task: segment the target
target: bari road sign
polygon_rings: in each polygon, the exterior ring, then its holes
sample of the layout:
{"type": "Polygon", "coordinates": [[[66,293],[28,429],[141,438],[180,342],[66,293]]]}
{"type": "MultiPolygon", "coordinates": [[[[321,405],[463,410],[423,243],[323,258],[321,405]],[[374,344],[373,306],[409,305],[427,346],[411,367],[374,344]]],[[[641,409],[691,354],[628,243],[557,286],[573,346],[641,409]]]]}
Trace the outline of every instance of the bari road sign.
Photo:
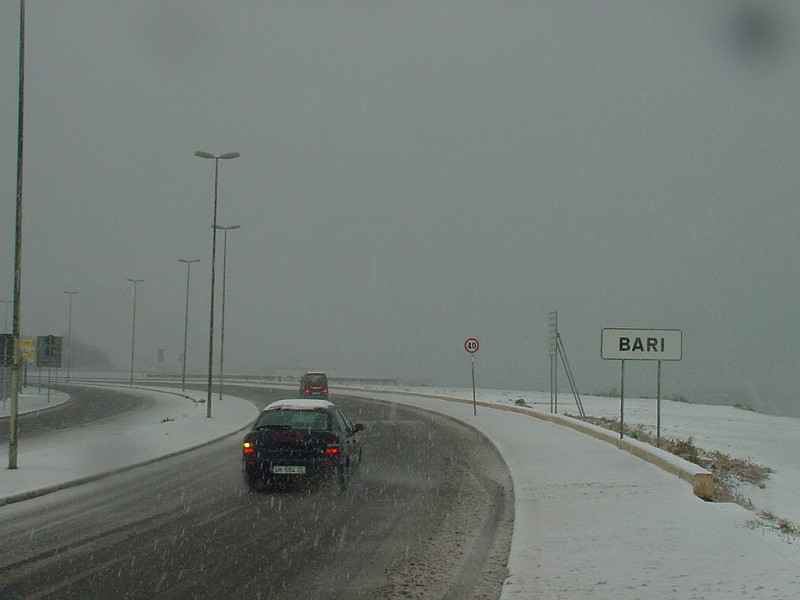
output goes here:
{"type": "Polygon", "coordinates": [[[676,330],[614,328],[607,328],[602,330],[601,346],[601,355],[604,360],[639,360],[678,361],[682,359],[682,330],[676,330]]]}

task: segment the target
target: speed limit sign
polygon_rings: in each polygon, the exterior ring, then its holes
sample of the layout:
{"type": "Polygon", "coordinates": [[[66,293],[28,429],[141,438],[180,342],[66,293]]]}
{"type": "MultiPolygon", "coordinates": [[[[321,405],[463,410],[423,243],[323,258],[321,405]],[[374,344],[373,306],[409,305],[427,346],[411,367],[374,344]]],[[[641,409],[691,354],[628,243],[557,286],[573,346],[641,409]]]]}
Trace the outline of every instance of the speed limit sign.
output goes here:
{"type": "Polygon", "coordinates": [[[475,337],[468,337],[464,343],[464,348],[466,352],[470,354],[474,354],[478,352],[480,347],[479,340],[475,337]]]}

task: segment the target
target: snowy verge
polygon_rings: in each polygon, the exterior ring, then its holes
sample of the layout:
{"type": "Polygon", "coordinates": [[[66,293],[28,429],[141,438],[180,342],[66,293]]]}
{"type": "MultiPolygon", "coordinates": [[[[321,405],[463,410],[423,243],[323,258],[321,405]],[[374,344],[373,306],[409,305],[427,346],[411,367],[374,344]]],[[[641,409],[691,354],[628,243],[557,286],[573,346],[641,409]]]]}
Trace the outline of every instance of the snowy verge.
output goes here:
{"type": "Polygon", "coordinates": [[[179,393],[167,388],[132,388],[120,386],[90,386],[108,391],[110,395],[122,391],[146,396],[150,401],[147,409],[119,414],[111,418],[58,432],[46,437],[38,436],[34,444],[26,444],[24,437],[20,438],[19,469],[0,471],[0,505],[23,500],[94,480],[203,446],[228,436],[247,427],[259,413],[250,401],[227,394],[221,402],[215,397],[215,417],[207,420],[205,404],[198,403],[205,395],[198,392],[179,393]]]}
{"type": "MultiPolygon", "coordinates": [[[[67,402],[70,398],[69,394],[51,389],[48,395],[47,390],[38,391],[36,387],[32,386],[24,387],[18,397],[18,413],[20,416],[31,413],[40,412],[54,408],[67,402]]],[[[0,420],[8,418],[10,413],[10,398],[0,399],[0,420]]]]}
{"type": "MultiPolygon", "coordinates": [[[[571,417],[549,413],[533,408],[517,406],[495,402],[477,401],[477,406],[526,415],[567,427],[614,445],[690,483],[694,492],[699,498],[711,500],[713,492],[713,478],[711,472],[697,465],[651,445],[629,438],[620,440],[617,434],[609,430],[571,417]]],[[[454,396],[404,391],[392,391],[396,395],[427,398],[472,405],[472,401],[454,396]]],[[[349,392],[374,392],[369,388],[343,387],[331,388],[349,392]]]]}
{"type": "Polygon", "coordinates": [[[735,504],[706,503],[695,496],[684,486],[675,484],[674,475],[619,450],[616,444],[602,443],[573,428],[555,427],[550,419],[523,418],[494,403],[480,403],[477,416],[473,416],[471,402],[420,394],[405,394],[335,388],[349,395],[409,405],[449,415],[476,428],[495,444],[509,467],[514,485],[515,520],[508,566],[509,574],[500,597],[504,600],[581,598],[627,600],[651,598],[727,600],[733,597],[794,599],[799,585],[800,548],[790,540],[753,526],[752,514],[735,504]]]}

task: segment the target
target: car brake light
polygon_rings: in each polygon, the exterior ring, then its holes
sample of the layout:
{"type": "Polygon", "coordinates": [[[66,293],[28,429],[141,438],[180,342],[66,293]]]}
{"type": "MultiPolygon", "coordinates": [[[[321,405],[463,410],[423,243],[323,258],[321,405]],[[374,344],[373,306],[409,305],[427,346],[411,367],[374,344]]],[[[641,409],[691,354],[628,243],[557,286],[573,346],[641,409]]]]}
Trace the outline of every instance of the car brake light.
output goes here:
{"type": "Polygon", "coordinates": [[[327,456],[335,456],[339,454],[341,449],[337,446],[332,446],[334,447],[329,447],[325,448],[324,453],[327,456]]]}
{"type": "Polygon", "coordinates": [[[243,454],[247,455],[252,454],[253,454],[255,450],[251,442],[247,441],[246,441],[244,442],[243,443],[243,454]]]}

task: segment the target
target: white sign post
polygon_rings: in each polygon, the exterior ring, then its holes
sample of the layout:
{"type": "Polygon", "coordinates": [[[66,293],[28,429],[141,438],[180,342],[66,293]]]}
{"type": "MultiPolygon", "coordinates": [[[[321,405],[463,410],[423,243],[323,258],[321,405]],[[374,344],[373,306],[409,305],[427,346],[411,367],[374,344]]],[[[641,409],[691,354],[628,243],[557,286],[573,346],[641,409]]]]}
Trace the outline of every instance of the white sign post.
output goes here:
{"type": "Polygon", "coordinates": [[[624,369],[626,360],[657,360],[657,446],[660,447],[661,403],[661,361],[681,361],[683,353],[682,331],[673,329],[664,330],[650,329],[616,328],[604,328],[601,334],[601,355],[604,360],[621,360],[620,413],[620,441],[624,436],[624,369]]]}
{"type": "Polygon", "coordinates": [[[473,397],[473,411],[475,417],[477,414],[476,388],[475,377],[475,355],[479,350],[480,346],[479,341],[476,337],[468,337],[464,343],[464,348],[467,353],[470,354],[471,360],[472,385],[473,397]]]}

